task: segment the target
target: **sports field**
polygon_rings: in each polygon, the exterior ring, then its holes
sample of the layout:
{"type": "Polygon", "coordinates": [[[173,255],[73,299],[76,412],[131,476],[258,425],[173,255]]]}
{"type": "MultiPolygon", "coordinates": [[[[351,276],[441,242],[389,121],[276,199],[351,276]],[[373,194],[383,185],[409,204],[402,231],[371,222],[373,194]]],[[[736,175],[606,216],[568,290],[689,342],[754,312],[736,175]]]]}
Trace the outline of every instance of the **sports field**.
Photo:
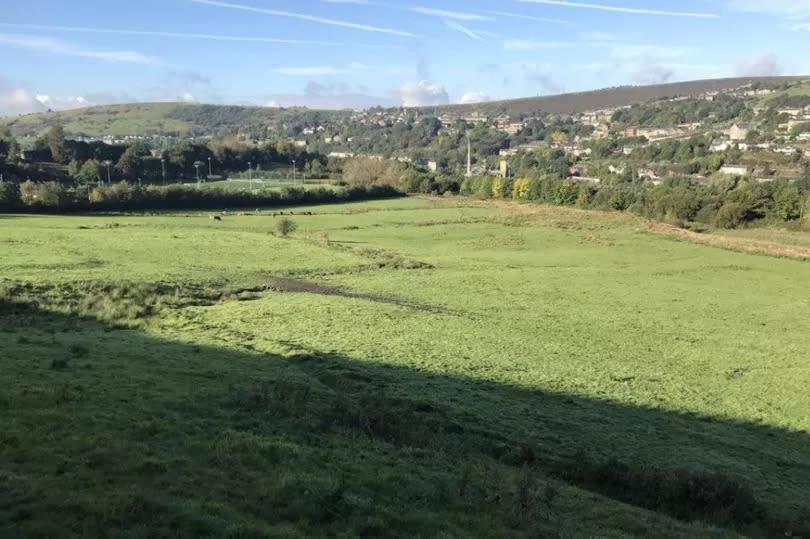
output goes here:
{"type": "Polygon", "coordinates": [[[0,216],[0,494],[0,536],[223,537],[355,536],[446,537],[673,537],[800,534],[810,529],[810,322],[810,263],[733,251],[667,238],[627,215],[542,207],[526,210],[455,200],[410,199],[283,210],[299,229],[287,239],[276,233],[279,212],[229,212],[216,222],[206,213],[116,216],[0,216]]]}

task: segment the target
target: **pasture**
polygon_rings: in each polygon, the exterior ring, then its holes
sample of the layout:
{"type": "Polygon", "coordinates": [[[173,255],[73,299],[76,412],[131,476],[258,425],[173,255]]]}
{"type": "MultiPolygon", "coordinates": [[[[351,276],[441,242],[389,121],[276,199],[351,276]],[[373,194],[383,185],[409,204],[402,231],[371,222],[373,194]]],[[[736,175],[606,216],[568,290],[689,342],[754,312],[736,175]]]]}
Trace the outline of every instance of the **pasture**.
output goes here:
{"type": "Polygon", "coordinates": [[[629,215],[543,207],[522,211],[461,200],[409,199],[292,209],[298,229],[290,238],[279,237],[274,211],[231,213],[214,222],[207,213],[98,216],[0,216],[0,520],[0,536],[223,537],[355,536],[446,537],[714,537],[796,535],[810,531],[810,334],[808,330],[810,263],[729,251],[658,235],[629,215]]]}

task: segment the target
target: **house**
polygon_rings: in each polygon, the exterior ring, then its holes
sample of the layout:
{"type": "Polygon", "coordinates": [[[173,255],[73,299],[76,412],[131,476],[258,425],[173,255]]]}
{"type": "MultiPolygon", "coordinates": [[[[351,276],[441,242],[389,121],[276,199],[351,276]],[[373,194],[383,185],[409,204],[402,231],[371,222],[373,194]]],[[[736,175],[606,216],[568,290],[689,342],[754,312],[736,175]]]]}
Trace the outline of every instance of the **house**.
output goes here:
{"type": "Polygon", "coordinates": [[[725,165],[720,168],[720,173],[724,174],[736,176],[744,176],[749,175],[750,171],[748,167],[743,165],[725,165]]]}
{"type": "Polygon", "coordinates": [[[657,180],[660,178],[655,172],[654,170],[650,169],[639,169],[638,172],[639,179],[657,180]]]}
{"type": "Polygon", "coordinates": [[[570,181],[574,183],[600,184],[602,179],[598,178],[574,176],[569,178],[570,181]]]}
{"type": "Polygon", "coordinates": [[[431,172],[436,172],[438,169],[438,165],[436,161],[430,160],[432,161],[428,161],[427,166],[428,170],[431,172]]]}
{"type": "Polygon", "coordinates": [[[810,141],[810,132],[804,132],[806,133],[801,133],[797,136],[797,140],[802,141],[810,141]]]}
{"type": "Polygon", "coordinates": [[[796,120],[792,120],[788,121],[787,126],[788,130],[792,130],[797,127],[802,126],[804,126],[808,124],[807,120],[803,119],[800,119],[796,120]]]}
{"type": "Polygon", "coordinates": [[[510,123],[508,124],[501,124],[499,128],[501,131],[509,135],[515,135],[519,133],[523,128],[523,123],[510,123]]]}
{"type": "Polygon", "coordinates": [[[789,108],[785,109],[782,109],[778,110],[778,114],[782,115],[783,114],[788,116],[792,118],[798,116],[803,113],[803,109],[797,108],[789,108]]]}
{"type": "Polygon", "coordinates": [[[745,140],[748,136],[751,130],[750,124],[739,123],[735,123],[725,132],[732,141],[740,141],[745,140]]]}

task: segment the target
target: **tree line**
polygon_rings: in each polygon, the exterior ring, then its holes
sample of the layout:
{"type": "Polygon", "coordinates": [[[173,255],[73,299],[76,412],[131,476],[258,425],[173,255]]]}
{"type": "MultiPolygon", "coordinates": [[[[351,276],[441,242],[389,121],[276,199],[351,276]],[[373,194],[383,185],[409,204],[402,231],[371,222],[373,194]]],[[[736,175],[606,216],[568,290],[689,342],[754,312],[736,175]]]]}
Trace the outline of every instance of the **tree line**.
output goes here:
{"type": "Polygon", "coordinates": [[[21,183],[0,181],[0,212],[26,212],[67,213],[97,211],[128,211],[186,209],[208,209],[270,207],[334,203],[381,199],[402,196],[401,192],[389,185],[352,186],[341,189],[318,188],[314,189],[286,188],[279,190],[251,190],[198,189],[192,186],[177,184],[165,186],[155,185],[140,186],[122,182],[98,186],[67,186],[59,182],[36,182],[28,181],[21,183]]]}
{"type": "Polygon", "coordinates": [[[706,227],[735,228],[759,221],[778,222],[807,221],[810,216],[810,174],[806,173],[803,177],[792,183],[784,180],[762,183],[743,178],[718,180],[707,185],[697,184],[690,177],[670,178],[658,185],[637,181],[627,181],[604,185],[567,180],[551,174],[541,174],[515,179],[488,177],[465,178],[458,191],[463,195],[489,199],[509,199],[559,205],[577,206],[586,209],[628,211],[647,218],[666,222],[680,227],[702,229],[706,227]]]}

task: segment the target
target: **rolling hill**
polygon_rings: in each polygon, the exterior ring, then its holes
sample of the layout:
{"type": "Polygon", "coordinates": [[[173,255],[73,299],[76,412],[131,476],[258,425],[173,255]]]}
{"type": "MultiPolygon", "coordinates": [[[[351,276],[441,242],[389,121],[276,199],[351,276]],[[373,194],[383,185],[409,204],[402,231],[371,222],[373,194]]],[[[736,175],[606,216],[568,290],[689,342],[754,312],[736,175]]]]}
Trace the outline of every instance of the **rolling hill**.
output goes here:
{"type": "MultiPolygon", "coordinates": [[[[130,103],[54,112],[35,113],[6,119],[6,123],[16,136],[34,136],[57,124],[62,125],[70,134],[92,136],[153,135],[197,136],[233,134],[239,132],[262,131],[269,126],[279,126],[291,122],[313,124],[325,121],[347,119],[348,111],[322,111],[303,108],[275,108],[179,103],[130,103]]],[[[465,114],[475,111],[491,115],[505,113],[524,114],[542,110],[551,113],[572,113],[625,106],[675,96],[691,96],[710,91],[730,90],[754,83],[777,84],[799,81],[804,77],[750,77],[694,81],[648,86],[625,86],[584,92],[461,105],[451,105],[424,110],[465,114]]]]}
{"type": "Polygon", "coordinates": [[[244,131],[263,130],[269,125],[280,125],[293,120],[317,123],[326,119],[348,115],[345,111],[319,111],[302,108],[277,108],[181,103],[132,103],[101,106],[64,111],[29,114],[7,119],[5,122],[16,136],[38,135],[53,125],[62,125],[67,132],[75,135],[98,136],[151,135],[199,136],[213,134],[231,134],[244,131]]]}

